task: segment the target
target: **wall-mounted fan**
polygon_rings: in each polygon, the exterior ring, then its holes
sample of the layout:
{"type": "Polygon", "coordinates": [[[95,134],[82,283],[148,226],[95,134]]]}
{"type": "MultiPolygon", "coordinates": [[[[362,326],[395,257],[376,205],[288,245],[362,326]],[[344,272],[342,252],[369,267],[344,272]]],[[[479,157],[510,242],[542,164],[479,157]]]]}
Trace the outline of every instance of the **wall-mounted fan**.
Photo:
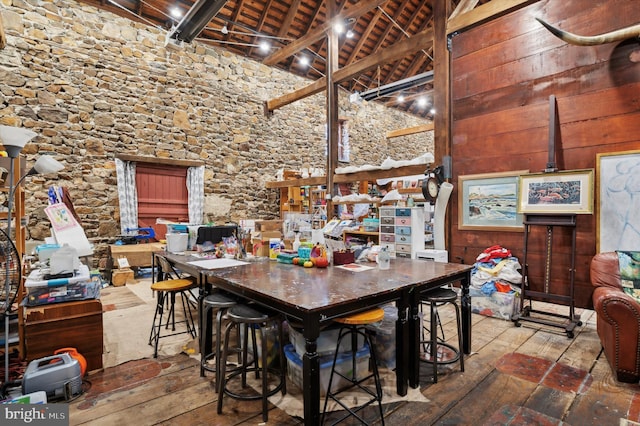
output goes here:
{"type": "Polygon", "coordinates": [[[19,256],[14,244],[4,231],[0,229],[0,313],[7,316],[18,308],[14,304],[18,296],[21,279],[21,266],[19,256]]]}
{"type": "Polygon", "coordinates": [[[9,325],[13,312],[17,311],[17,305],[15,305],[19,292],[21,280],[21,268],[19,256],[14,244],[8,236],[6,232],[0,229],[0,314],[3,318],[4,326],[4,347],[5,375],[2,387],[0,389],[0,397],[4,399],[7,388],[12,384],[9,380],[9,351],[10,329],[9,325]]]}

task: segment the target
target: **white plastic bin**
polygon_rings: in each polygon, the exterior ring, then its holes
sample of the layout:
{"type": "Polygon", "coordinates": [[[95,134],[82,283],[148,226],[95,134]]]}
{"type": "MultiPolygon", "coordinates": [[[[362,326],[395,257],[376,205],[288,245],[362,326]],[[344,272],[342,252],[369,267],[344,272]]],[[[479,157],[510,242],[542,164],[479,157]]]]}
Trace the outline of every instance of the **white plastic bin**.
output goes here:
{"type": "MultiPolygon", "coordinates": [[[[287,374],[290,381],[302,389],[303,385],[303,379],[302,375],[303,371],[302,359],[296,352],[293,345],[287,345],[283,348],[287,359],[287,374]]],[[[320,358],[320,389],[321,395],[325,395],[328,388],[333,360],[334,355],[328,355],[320,358]]],[[[366,345],[356,353],[356,374],[359,379],[366,377],[369,373],[369,363],[370,355],[368,347],[366,345]]],[[[336,370],[349,378],[352,370],[351,353],[343,353],[338,355],[336,362],[336,370]]],[[[335,375],[332,384],[332,391],[336,391],[349,382],[338,375],[335,375]]]]}
{"type": "Polygon", "coordinates": [[[188,240],[188,233],[167,233],[166,236],[166,243],[167,251],[171,253],[179,253],[183,252],[187,250],[188,240]]]}
{"type": "MultiPolygon", "coordinates": [[[[335,352],[340,326],[333,326],[330,328],[324,329],[320,334],[317,340],[317,353],[321,356],[333,354],[335,352]]],[[[306,351],[305,346],[306,346],[304,337],[302,332],[290,326],[289,329],[289,340],[294,345],[296,353],[301,357],[306,351]]],[[[345,337],[341,343],[340,352],[344,352],[351,351],[351,337],[345,337]]],[[[363,335],[358,335],[358,350],[362,348],[365,344],[363,335]]]]}

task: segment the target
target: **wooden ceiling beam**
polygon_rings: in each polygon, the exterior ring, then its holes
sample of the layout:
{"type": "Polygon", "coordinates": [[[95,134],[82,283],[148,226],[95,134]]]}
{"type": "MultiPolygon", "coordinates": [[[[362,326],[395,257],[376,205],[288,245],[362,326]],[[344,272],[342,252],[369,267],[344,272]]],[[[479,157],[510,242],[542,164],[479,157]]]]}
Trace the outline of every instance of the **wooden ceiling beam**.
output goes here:
{"type": "Polygon", "coordinates": [[[457,6],[453,11],[449,17],[449,21],[450,20],[454,18],[459,15],[463,14],[475,8],[479,1],[480,0],[461,0],[459,4],[457,6]]]}
{"type": "MultiPolygon", "coordinates": [[[[334,83],[338,84],[353,78],[367,71],[376,67],[380,64],[385,64],[402,58],[408,54],[414,52],[418,49],[426,48],[430,48],[433,43],[433,30],[430,28],[414,35],[350,65],[336,71],[333,75],[334,83]]],[[[326,88],[326,78],[322,78],[301,89],[277,98],[269,100],[265,102],[265,112],[268,114],[279,108],[304,98],[318,93],[322,91],[326,88]]]]}
{"type": "MultiPolygon", "coordinates": [[[[320,40],[320,43],[315,51],[320,52],[324,49],[322,48],[326,49],[327,41],[328,39],[329,38],[325,37],[320,40]]],[[[335,4],[336,10],[336,14],[339,15],[342,11],[347,3],[347,1],[343,1],[339,4],[335,4]]],[[[315,17],[314,15],[314,19],[315,21],[315,17]]],[[[322,2],[318,3],[321,4],[322,2]]]]}
{"type": "Polygon", "coordinates": [[[338,83],[343,82],[376,67],[380,64],[386,64],[402,58],[408,54],[415,52],[418,49],[429,48],[433,44],[434,38],[433,29],[429,28],[408,38],[394,44],[335,72],[334,75],[334,81],[338,83]]]}
{"type": "Polygon", "coordinates": [[[312,83],[302,88],[277,98],[269,100],[265,102],[265,112],[268,116],[273,111],[301,99],[314,95],[323,91],[326,89],[327,80],[326,77],[322,77],[312,83]]]}
{"type": "MultiPolygon", "coordinates": [[[[409,0],[404,0],[402,4],[396,10],[394,14],[391,18],[392,22],[386,26],[385,30],[378,39],[376,44],[371,52],[374,53],[378,51],[395,25],[395,23],[401,14],[406,5],[409,0]]],[[[392,66],[390,70],[386,75],[381,78],[376,79],[379,86],[389,83],[392,78],[396,68],[392,66]]],[[[411,16],[408,21],[411,22],[415,17],[419,11],[420,8],[416,8],[411,16]]],[[[404,36],[404,32],[402,35],[391,44],[396,42],[404,36]]],[[[372,87],[367,87],[368,90],[372,87]]],[[[396,67],[400,65],[397,63],[396,67]]],[[[380,6],[378,9],[381,10],[380,6]]]]}
{"type": "Polygon", "coordinates": [[[396,130],[387,132],[386,137],[388,139],[409,135],[430,131],[435,129],[433,123],[428,124],[422,125],[401,129],[396,130]]]}
{"type": "Polygon", "coordinates": [[[466,12],[458,15],[448,20],[447,25],[447,35],[476,27],[484,23],[539,1],[540,0],[491,0],[491,1],[466,12]]]}
{"type": "MultiPolygon", "coordinates": [[[[291,56],[325,37],[327,31],[334,23],[330,21],[322,24],[309,32],[304,36],[294,41],[265,58],[263,62],[265,65],[272,66],[291,56]]],[[[366,13],[376,7],[386,2],[387,0],[364,0],[359,2],[356,6],[347,10],[343,19],[356,18],[366,13]]]]}
{"type": "MultiPolygon", "coordinates": [[[[432,46],[428,49],[422,49],[416,52],[413,59],[410,64],[405,71],[401,73],[404,76],[413,76],[419,74],[416,64],[421,64],[420,57],[427,52],[432,52],[433,49],[432,46]]],[[[399,68],[402,65],[403,61],[397,61],[393,67],[387,75],[380,84],[381,85],[389,84],[390,83],[407,77],[393,78],[394,74],[399,68]]],[[[419,33],[429,27],[431,23],[431,19],[425,20],[417,32],[419,33]]],[[[411,16],[411,20],[415,19],[415,15],[411,16]]]]}
{"type": "Polygon", "coordinates": [[[288,11],[286,16],[278,32],[278,37],[284,38],[288,33],[292,23],[296,15],[302,0],[294,0],[291,4],[288,11]]]}
{"type": "MultiPolygon", "coordinates": [[[[256,26],[256,30],[257,32],[261,32],[263,28],[264,23],[268,13],[272,5],[273,0],[268,0],[265,6],[265,8],[263,12],[260,16],[256,26]]],[[[252,56],[256,48],[254,47],[250,47],[249,50],[249,55],[252,56]]],[[[253,39],[256,40],[256,36],[254,36],[253,39]]]]}
{"type": "Polygon", "coordinates": [[[351,53],[346,62],[346,65],[353,63],[357,57],[364,44],[370,36],[382,14],[378,7],[375,13],[373,18],[369,22],[366,27],[353,49],[351,53]]]}

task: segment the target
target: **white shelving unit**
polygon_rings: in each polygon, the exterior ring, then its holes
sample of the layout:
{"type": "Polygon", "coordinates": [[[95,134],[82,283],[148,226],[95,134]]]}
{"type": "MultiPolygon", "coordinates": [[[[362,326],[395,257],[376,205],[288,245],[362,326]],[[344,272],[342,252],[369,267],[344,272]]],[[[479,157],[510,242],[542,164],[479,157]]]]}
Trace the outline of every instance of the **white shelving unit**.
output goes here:
{"type": "Polygon", "coordinates": [[[380,245],[386,247],[392,257],[406,257],[415,259],[417,252],[425,249],[425,222],[424,207],[380,207],[380,245]]]}

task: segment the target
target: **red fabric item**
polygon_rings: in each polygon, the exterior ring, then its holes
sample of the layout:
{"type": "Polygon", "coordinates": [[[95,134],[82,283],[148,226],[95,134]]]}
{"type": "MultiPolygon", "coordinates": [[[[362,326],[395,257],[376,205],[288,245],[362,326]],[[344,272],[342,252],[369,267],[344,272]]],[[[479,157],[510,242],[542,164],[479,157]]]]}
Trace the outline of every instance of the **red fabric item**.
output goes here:
{"type": "Polygon", "coordinates": [[[511,286],[508,284],[503,283],[498,281],[497,281],[494,283],[497,291],[500,292],[509,293],[511,290],[511,286]]]}
{"type": "Polygon", "coordinates": [[[492,259],[497,258],[505,258],[511,256],[511,251],[499,245],[494,245],[486,249],[477,257],[476,262],[487,262],[492,259]]]}

